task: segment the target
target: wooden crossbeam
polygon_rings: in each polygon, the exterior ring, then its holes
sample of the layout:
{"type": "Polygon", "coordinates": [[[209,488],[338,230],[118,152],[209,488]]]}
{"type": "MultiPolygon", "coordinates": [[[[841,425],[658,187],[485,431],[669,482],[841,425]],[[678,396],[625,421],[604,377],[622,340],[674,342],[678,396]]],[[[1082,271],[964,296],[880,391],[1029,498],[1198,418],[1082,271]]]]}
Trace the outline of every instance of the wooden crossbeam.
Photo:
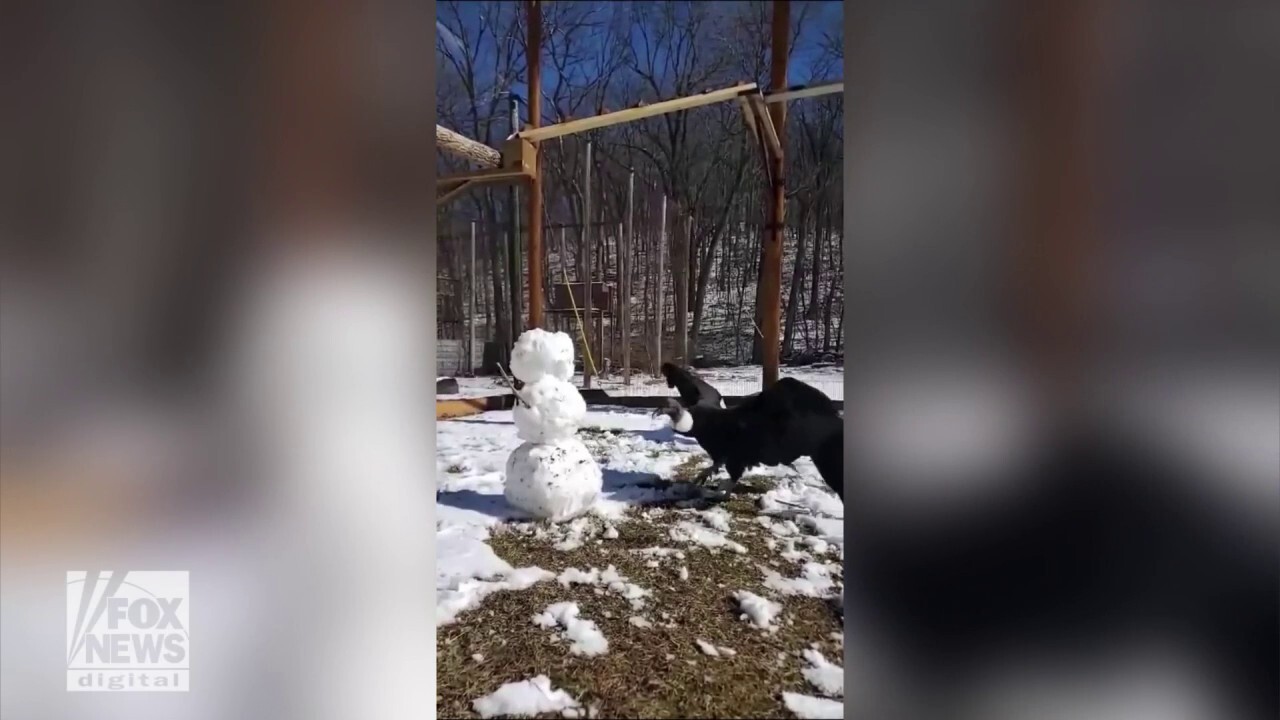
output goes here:
{"type": "Polygon", "coordinates": [[[780,157],[782,153],[782,148],[778,132],[769,113],[765,98],[757,92],[749,95],[747,99],[755,115],[756,123],[760,127],[763,140],[769,157],[773,158],[780,157]]]}
{"type": "Polygon", "coordinates": [[[731,100],[759,89],[755,83],[746,83],[723,89],[710,91],[697,95],[676,98],[585,118],[578,119],[538,128],[530,128],[519,133],[518,137],[535,142],[546,140],[627,122],[731,100]]]}
{"type": "Polygon", "coordinates": [[[436,200],[437,205],[441,205],[446,204],[454,198],[473,186],[479,184],[472,180],[469,180],[458,183],[450,183],[449,189],[444,189],[443,186],[439,189],[436,200]]]}
{"type": "Polygon", "coordinates": [[[757,118],[756,103],[752,101],[752,96],[749,94],[739,97],[737,101],[743,112],[744,120],[754,145],[759,150],[766,175],[772,183],[772,170],[770,160],[770,149],[766,140],[761,131],[761,126],[757,118]]]}
{"type": "Polygon", "coordinates": [[[783,91],[766,93],[764,97],[764,102],[769,104],[843,92],[844,88],[843,81],[807,86],[802,85],[790,87],[783,91]]]}
{"type": "Polygon", "coordinates": [[[521,181],[532,178],[536,172],[537,164],[537,156],[536,147],[530,142],[514,136],[504,143],[500,159],[500,166],[469,171],[438,178],[436,204],[444,204],[473,186],[485,183],[521,181]]]}
{"type": "Polygon", "coordinates": [[[529,173],[522,168],[491,168],[458,173],[438,178],[438,184],[471,181],[488,182],[509,180],[527,177],[529,173]]]}

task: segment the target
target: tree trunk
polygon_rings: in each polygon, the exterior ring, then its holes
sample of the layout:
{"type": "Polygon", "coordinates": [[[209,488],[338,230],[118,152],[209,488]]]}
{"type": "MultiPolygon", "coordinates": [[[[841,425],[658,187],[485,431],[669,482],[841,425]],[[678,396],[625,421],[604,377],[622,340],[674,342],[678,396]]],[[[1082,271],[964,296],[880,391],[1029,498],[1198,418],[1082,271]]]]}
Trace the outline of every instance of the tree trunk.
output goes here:
{"type": "Polygon", "coordinates": [[[436,124],[436,147],[440,150],[474,163],[484,168],[498,168],[501,164],[501,153],[497,150],[436,124]]]}
{"type": "Polygon", "coordinates": [[[803,271],[806,248],[806,239],[808,220],[811,213],[810,206],[806,203],[800,203],[796,226],[796,248],[786,307],[785,322],[783,341],[783,353],[788,354],[792,352],[794,339],[796,318],[798,314],[798,306],[800,289],[803,283],[803,271]]]}
{"type": "Polygon", "coordinates": [[[829,205],[823,201],[815,223],[815,236],[810,273],[810,295],[808,320],[817,320],[819,304],[819,282],[821,270],[822,253],[830,236],[830,218],[829,205]]]}

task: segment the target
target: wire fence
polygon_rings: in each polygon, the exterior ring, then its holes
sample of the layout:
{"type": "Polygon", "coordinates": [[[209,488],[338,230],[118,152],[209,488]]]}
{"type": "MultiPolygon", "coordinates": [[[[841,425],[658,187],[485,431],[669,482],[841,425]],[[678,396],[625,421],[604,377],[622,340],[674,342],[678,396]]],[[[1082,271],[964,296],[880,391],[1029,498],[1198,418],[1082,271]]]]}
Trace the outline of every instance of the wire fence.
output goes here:
{"type": "MultiPolygon", "coordinates": [[[[633,396],[649,397],[654,396],[677,396],[677,390],[667,387],[665,381],[655,382],[650,378],[638,383],[634,377],[630,386],[623,385],[620,378],[609,378],[603,380],[593,379],[593,387],[603,390],[616,397],[633,396]]],[[[731,397],[748,395],[760,392],[763,388],[762,379],[736,379],[728,380],[705,378],[720,394],[731,397]]],[[[804,382],[814,387],[833,400],[843,401],[843,378],[816,379],[804,377],[798,377],[804,382]]],[[[575,378],[575,385],[581,387],[581,376],[575,378]]]]}

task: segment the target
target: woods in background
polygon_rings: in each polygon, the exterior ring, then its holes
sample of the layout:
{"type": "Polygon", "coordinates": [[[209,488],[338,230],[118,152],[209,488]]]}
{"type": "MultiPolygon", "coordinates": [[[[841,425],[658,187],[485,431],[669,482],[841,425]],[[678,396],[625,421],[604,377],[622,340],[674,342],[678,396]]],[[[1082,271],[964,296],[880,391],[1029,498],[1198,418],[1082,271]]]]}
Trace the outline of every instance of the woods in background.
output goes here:
{"type": "MultiPolygon", "coordinates": [[[[699,357],[726,362],[760,362],[761,348],[756,297],[766,181],[761,151],[736,103],[729,102],[608,127],[543,143],[541,154],[544,194],[544,272],[548,287],[582,280],[583,256],[591,261],[591,280],[617,283],[620,267],[630,271],[630,328],[615,322],[623,299],[613,294],[601,337],[592,336],[592,357],[620,361],[622,344],[630,341],[633,366],[652,367],[652,341],[661,311],[664,358],[690,363],[699,357]],[[635,171],[634,242],[626,243],[628,177],[635,171]],[[585,144],[592,141],[590,219],[584,189],[585,144]],[[666,242],[660,245],[662,196],[667,197],[666,242]]],[[[543,125],[748,82],[768,88],[770,8],[766,2],[555,2],[543,7],[543,125]]],[[[842,186],[843,98],[837,94],[791,102],[787,118],[787,229],[783,286],[783,358],[843,351],[842,186]]],[[[506,349],[525,326],[526,245],[511,206],[526,189],[492,184],[464,194],[438,210],[440,337],[466,338],[467,296],[475,273],[477,336],[506,349]],[[470,222],[478,224],[474,268],[470,266],[470,222]]],[[[437,122],[494,148],[513,132],[513,107],[525,121],[526,31],[522,4],[506,2],[440,2],[437,7],[437,122]]],[[[808,84],[842,78],[841,4],[797,1],[792,10],[791,84],[808,84]]],[[[467,165],[454,157],[438,153],[439,174],[463,171],[467,165]]],[[[547,325],[579,334],[574,318],[548,316],[547,325]]]]}

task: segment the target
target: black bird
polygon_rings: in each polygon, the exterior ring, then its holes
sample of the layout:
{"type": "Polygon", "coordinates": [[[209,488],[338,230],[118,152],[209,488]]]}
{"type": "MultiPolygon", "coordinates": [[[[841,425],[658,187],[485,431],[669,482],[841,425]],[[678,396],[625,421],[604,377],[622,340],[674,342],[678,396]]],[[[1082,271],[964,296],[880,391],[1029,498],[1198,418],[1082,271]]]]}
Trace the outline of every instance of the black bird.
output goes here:
{"type": "Polygon", "coordinates": [[[721,483],[719,489],[726,492],[732,491],[746,470],[757,465],[790,465],[803,456],[810,457],[828,486],[843,500],[843,422],[833,403],[820,391],[794,378],[782,378],[771,387],[730,408],[698,402],[686,407],[673,399],[655,413],[668,415],[676,432],[693,437],[712,459],[712,465],[701,473],[694,482],[703,482],[723,465],[728,472],[729,478],[721,483]]]}

